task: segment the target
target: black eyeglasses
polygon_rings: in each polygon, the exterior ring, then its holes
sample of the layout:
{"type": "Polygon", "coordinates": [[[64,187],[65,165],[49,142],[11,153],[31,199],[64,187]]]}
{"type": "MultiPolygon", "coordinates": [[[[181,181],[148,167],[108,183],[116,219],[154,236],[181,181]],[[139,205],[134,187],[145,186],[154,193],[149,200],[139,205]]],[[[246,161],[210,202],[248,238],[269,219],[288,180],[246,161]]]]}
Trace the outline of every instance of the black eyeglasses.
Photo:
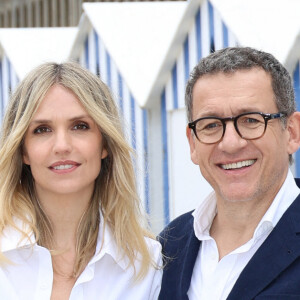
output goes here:
{"type": "Polygon", "coordinates": [[[277,119],[288,116],[282,112],[270,114],[265,114],[261,112],[247,112],[234,117],[221,118],[217,117],[206,117],[200,118],[188,124],[189,128],[193,130],[195,135],[200,142],[207,144],[213,144],[221,141],[225,133],[226,127],[226,122],[233,121],[235,129],[241,138],[248,140],[252,140],[257,139],[263,136],[266,130],[268,121],[273,119],[277,119]]]}

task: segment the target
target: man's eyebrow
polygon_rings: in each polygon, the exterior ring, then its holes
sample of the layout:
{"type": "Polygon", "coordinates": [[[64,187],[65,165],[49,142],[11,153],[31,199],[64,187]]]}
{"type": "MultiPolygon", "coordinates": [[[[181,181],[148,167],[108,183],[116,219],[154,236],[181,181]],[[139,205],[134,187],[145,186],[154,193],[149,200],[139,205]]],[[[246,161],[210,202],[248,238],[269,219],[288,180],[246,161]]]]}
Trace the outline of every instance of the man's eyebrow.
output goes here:
{"type": "MultiPolygon", "coordinates": [[[[223,112],[211,111],[213,110],[209,111],[202,112],[200,113],[198,118],[207,117],[215,116],[218,117],[231,117],[228,115],[224,115],[224,113],[223,112]]],[[[251,107],[245,107],[243,108],[238,108],[236,112],[237,113],[232,114],[232,116],[234,116],[245,113],[252,112],[261,112],[261,109],[259,109],[251,107]]]]}

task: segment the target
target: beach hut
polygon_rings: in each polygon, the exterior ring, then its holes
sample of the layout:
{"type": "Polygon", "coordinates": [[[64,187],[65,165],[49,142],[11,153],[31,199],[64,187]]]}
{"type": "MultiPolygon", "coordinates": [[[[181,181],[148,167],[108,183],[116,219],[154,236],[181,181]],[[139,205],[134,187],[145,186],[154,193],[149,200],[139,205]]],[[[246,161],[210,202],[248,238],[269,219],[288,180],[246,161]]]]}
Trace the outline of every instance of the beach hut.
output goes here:
{"type": "Polygon", "coordinates": [[[68,58],[73,41],[77,32],[77,28],[70,27],[68,28],[12,28],[0,29],[0,123],[10,94],[14,89],[19,81],[23,79],[26,74],[33,68],[42,63],[51,61],[60,62],[64,61],[68,58]]]}

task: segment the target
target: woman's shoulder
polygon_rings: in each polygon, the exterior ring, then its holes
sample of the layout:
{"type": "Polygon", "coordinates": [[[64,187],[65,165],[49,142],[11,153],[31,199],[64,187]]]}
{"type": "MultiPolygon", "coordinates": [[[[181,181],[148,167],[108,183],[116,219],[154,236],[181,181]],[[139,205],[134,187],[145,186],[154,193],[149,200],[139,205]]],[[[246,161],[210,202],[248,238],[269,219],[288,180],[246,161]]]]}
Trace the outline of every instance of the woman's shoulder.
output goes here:
{"type": "Polygon", "coordinates": [[[146,245],[147,243],[148,248],[153,250],[154,251],[161,251],[161,244],[156,239],[148,237],[145,237],[146,245]]]}
{"type": "Polygon", "coordinates": [[[148,247],[148,251],[149,251],[151,256],[153,260],[156,264],[158,267],[162,266],[162,247],[160,243],[156,240],[149,237],[145,237],[145,240],[148,247]]]}
{"type": "Polygon", "coordinates": [[[28,229],[28,226],[24,225],[20,220],[16,220],[15,223],[15,227],[11,226],[9,226],[5,227],[2,233],[2,235],[0,235],[0,250],[2,253],[8,251],[16,249],[22,247],[32,245],[35,243],[35,239],[33,233],[33,232],[28,229]]]}

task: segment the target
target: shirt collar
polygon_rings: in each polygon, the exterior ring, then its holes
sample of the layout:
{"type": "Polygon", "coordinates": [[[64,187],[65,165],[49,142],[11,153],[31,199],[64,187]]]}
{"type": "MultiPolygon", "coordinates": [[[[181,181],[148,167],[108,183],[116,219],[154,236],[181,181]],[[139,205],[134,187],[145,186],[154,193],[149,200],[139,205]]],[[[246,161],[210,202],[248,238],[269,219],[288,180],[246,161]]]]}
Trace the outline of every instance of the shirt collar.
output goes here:
{"type": "MultiPolygon", "coordinates": [[[[111,229],[107,223],[104,229],[103,215],[100,211],[100,223],[95,254],[89,263],[90,265],[101,259],[105,254],[110,255],[113,259],[121,268],[125,270],[129,265],[129,260],[126,256],[119,253],[117,245],[111,229]]],[[[26,238],[22,240],[22,234],[16,229],[10,226],[6,227],[0,240],[0,248],[3,253],[8,251],[15,250],[19,248],[30,247],[36,244],[35,238],[32,231],[29,235],[30,239],[26,238]]],[[[24,227],[22,221],[16,219],[15,223],[18,228],[24,227]]]]}
{"type": "Polygon", "coordinates": [[[194,229],[196,237],[200,240],[204,240],[209,238],[209,231],[214,218],[217,212],[217,210],[215,192],[213,191],[205,198],[195,210],[192,214],[194,217],[194,229]]]}
{"type": "MultiPolygon", "coordinates": [[[[258,238],[267,231],[274,228],[274,227],[287,209],[289,207],[299,194],[300,190],[296,184],[293,176],[290,170],[289,170],[285,181],[281,188],[274,199],[271,205],[259,223],[255,230],[254,234],[254,238],[258,238]]],[[[205,240],[210,239],[209,231],[214,218],[217,212],[217,209],[215,192],[212,192],[203,200],[193,213],[194,219],[194,229],[196,237],[200,240],[205,240]]]]}
{"type": "Polygon", "coordinates": [[[104,225],[103,216],[101,212],[100,215],[100,223],[97,241],[96,251],[94,256],[89,263],[89,265],[91,265],[95,263],[101,259],[104,255],[110,255],[115,262],[124,270],[127,269],[130,263],[128,257],[118,250],[119,247],[118,247],[112,231],[108,223],[104,228],[104,225]]]}
{"type": "Polygon", "coordinates": [[[259,238],[266,230],[273,229],[276,225],[282,216],[288,208],[293,202],[299,194],[300,190],[297,185],[294,179],[292,172],[289,169],[286,179],[283,184],[279,191],[275,197],[272,203],[259,223],[255,230],[254,234],[254,238],[259,238]]]}

